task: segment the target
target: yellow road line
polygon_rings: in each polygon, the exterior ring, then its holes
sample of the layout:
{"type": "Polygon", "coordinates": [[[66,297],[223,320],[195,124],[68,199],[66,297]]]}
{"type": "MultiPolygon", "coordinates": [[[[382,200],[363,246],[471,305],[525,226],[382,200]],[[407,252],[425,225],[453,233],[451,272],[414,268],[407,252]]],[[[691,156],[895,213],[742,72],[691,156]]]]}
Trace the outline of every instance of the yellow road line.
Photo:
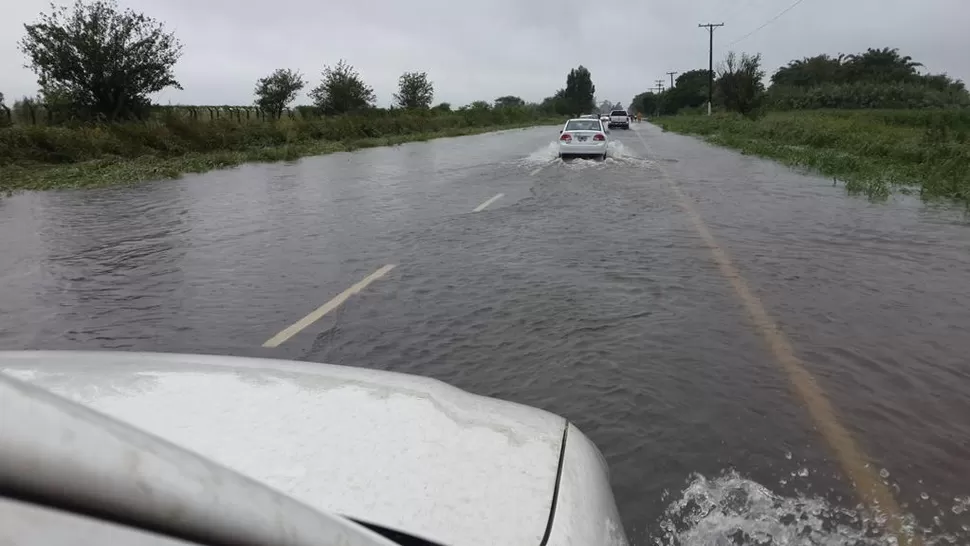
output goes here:
{"type": "MultiPolygon", "coordinates": [[[[695,230],[708,247],[721,273],[729,282],[746,309],[755,327],[764,339],[775,358],[788,375],[794,389],[808,409],[817,428],[836,455],[844,471],[852,482],[860,498],[875,512],[886,516],[890,530],[896,537],[900,545],[915,545],[921,542],[905,530],[902,512],[888,487],[869,463],[869,458],[856,443],[847,429],[840,423],[836,411],[815,379],[796,355],[792,344],[765,308],[758,296],[752,291],[724,248],[719,245],[693,204],[665,170],[658,164],[658,169],[675,194],[680,206],[690,219],[695,230]]],[[[652,155],[650,148],[638,131],[638,137],[648,154],[652,155]]]]}
{"type": "Polygon", "coordinates": [[[474,209],[473,212],[479,212],[483,210],[491,204],[504,196],[504,193],[500,193],[487,200],[474,209]]]}
{"type": "Polygon", "coordinates": [[[353,295],[361,291],[374,281],[382,277],[396,266],[390,264],[382,267],[341,293],[294,324],[285,329],[265,342],[262,347],[275,348],[338,307],[353,295]]]}

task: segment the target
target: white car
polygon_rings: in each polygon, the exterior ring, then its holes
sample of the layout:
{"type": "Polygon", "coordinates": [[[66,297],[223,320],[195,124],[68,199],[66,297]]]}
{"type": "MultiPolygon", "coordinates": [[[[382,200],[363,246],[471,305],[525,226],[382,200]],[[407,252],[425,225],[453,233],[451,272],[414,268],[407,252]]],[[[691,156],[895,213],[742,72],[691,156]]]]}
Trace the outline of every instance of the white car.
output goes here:
{"type": "Polygon", "coordinates": [[[623,110],[615,110],[610,113],[608,125],[610,128],[617,127],[621,127],[625,129],[630,129],[630,118],[627,111],[623,110]]]}
{"type": "Polygon", "coordinates": [[[560,132],[559,145],[559,157],[564,159],[568,157],[598,157],[606,160],[608,147],[608,130],[599,119],[587,119],[580,118],[568,120],[560,132]]]}
{"type": "Polygon", "coordinates": [[[436,380],[390,372],[305,362],[223,356],[122,352],[0,352],[0,544],[28,546],[121,545],[136,546],[360,546],[441,545],[628,546],[610,487],[606,462],[592,442],[567,419],[538,409],[469,393],[436,380]]]}
{"type": "Polygon", "coordinates": [[[610,116],[607,114],[603,114],[600,116],[600,120],[605,123],[603,124],[608,124],[610,120],[610,116]]]}

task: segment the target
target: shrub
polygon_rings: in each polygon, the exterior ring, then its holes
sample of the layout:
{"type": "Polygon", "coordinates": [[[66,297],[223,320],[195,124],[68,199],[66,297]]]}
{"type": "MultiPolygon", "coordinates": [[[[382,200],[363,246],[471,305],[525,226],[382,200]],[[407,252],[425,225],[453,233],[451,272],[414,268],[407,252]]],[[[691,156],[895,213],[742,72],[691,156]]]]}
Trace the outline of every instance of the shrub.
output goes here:
{"type": "Polygon", "coordinates": [[[351,141],[438,132],[473,127],[487,127],[538,121],[542,117],[534,110],[522,106],[496,109],[470,109],[457,112],[427,111],[423,112],[371,110],[363,113],[312,119],[284,119],[277,121],[256,121],[226,117],[199,122],[176,115],[166,115],[151,121],[69,126],[22,125],[0,128],[0,166],[22,163],[41,163],[56,164],[73,163],[111,156],[134,158],[148,155],[163,158],[175,157],[191,152],[238,151],[320,141],[351,141]]]}

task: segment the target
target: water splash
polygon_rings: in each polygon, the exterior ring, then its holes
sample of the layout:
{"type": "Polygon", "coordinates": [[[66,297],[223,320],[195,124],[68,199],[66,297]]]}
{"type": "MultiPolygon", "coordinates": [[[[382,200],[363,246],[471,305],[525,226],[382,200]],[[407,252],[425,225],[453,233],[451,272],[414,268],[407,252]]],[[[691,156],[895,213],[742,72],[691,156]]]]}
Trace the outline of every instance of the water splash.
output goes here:
{"type": "MultiPolygon", "coordinates": [[[[680,499],[674,501],[668,506],[659,523],[660,534],[651,542],[657,546],[748,546],[896,546],[897,538],[884,527],[884,518],[870,517],[865,511],[834,506],[824,499],[816,497],[782,497],[756,482],[743,478],[734,471],[713,479],[698,475],[692,476],[680,499]]],[[[964,533],[957,535],[943,533],[940,526],[930,529],[920,529],[918,533],[924,545],[966,544],[969,537],[964,533]]],[[[915,517],[905,516],[907,533],[916,534],[915,517]]],[[[962,498],[954,499],[958,511],[965,506],[962,498]]]]}
{"type": "Polygon", "coordinates": [[[547,146],[539,149],[533,152],[522,161],[526,164],[537,165],[535,166],[552,162],[558,159],[558,142],[550,142],[547,146]]]}
{"type": "Polygon", "coordinates": [[[611,140],[608,145],[608,157],[622,161],[643,161],[645,160],[634,153],[624,145],[624,143],[618,140],[611,140]]]}
{"type": "Polygon", "coordinates": [[[522,160],[522,165],[534,167],[551,164],[563,165],[571,169],[583,169],[598,166],[607,166],[622,164],[641,166],[653,165],[651,161],[638,156],[629,149],[621,141],[613,140],[607,144],[607,156],[606,160],[577,158],[562,162],[559,158],[559,147],[558,142],[554,141],[530,154],[522,160]]]}

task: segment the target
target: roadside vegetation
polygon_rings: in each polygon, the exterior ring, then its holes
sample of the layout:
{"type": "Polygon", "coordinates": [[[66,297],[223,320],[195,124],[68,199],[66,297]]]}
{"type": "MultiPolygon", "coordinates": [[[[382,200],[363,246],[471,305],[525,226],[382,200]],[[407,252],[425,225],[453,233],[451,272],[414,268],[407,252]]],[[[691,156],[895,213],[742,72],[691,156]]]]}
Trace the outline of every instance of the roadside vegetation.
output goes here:
{"type": "Polygon", "coordinates": [[[920,63],[894,49],[884,47],[853,55],[822,55],[796,60],[774,72],[766,88],[760,56],[729,54],[715,74],[714,96],[715,116],[705,116],[708,88],[708,70],[693,70],[679,76],[674,87],[660,93],[645,92],[634,98],[632,108],[651,116],[666,130],[698,135],[713,143],[811,169],[845,182],[846,189],[876,198],[888,196],[894,188],[904,192],[917,192],[925,198],[944,197],[970,203],[970,98],[964,83],[942,74],[922,74],[920,63]]]}
{"type": "Polygon", "coordinates": [[[172,177],[255,161],[294,160],[303,156],[559,122],[566,116],[593,111],[595,89],[589,71],[580,65],[566,76],[566,86],[539,103],[528,103],[513,94],[454,108],[448,103],[434,104],[435,86],[426,72],[407,72],[401,75],[391,108],[379,108],[374,91],[347,60],[324,66],[315,86],[301,72],[283,67],[256,81],[252,106],[160,106],[151,103],[151,95],[168,88],[182,88],[173,71],[182,54],[182,45],[161,23],[141,13],[120,9],[113,0],[76,1],[72,7],[55,7],[26,28],[18,46],[38,78],[39,94],[12,101],[0,94],[0,191],[94,186],[172,177]],[[311,104],[293,105],[304,90],[311,104]]]}

